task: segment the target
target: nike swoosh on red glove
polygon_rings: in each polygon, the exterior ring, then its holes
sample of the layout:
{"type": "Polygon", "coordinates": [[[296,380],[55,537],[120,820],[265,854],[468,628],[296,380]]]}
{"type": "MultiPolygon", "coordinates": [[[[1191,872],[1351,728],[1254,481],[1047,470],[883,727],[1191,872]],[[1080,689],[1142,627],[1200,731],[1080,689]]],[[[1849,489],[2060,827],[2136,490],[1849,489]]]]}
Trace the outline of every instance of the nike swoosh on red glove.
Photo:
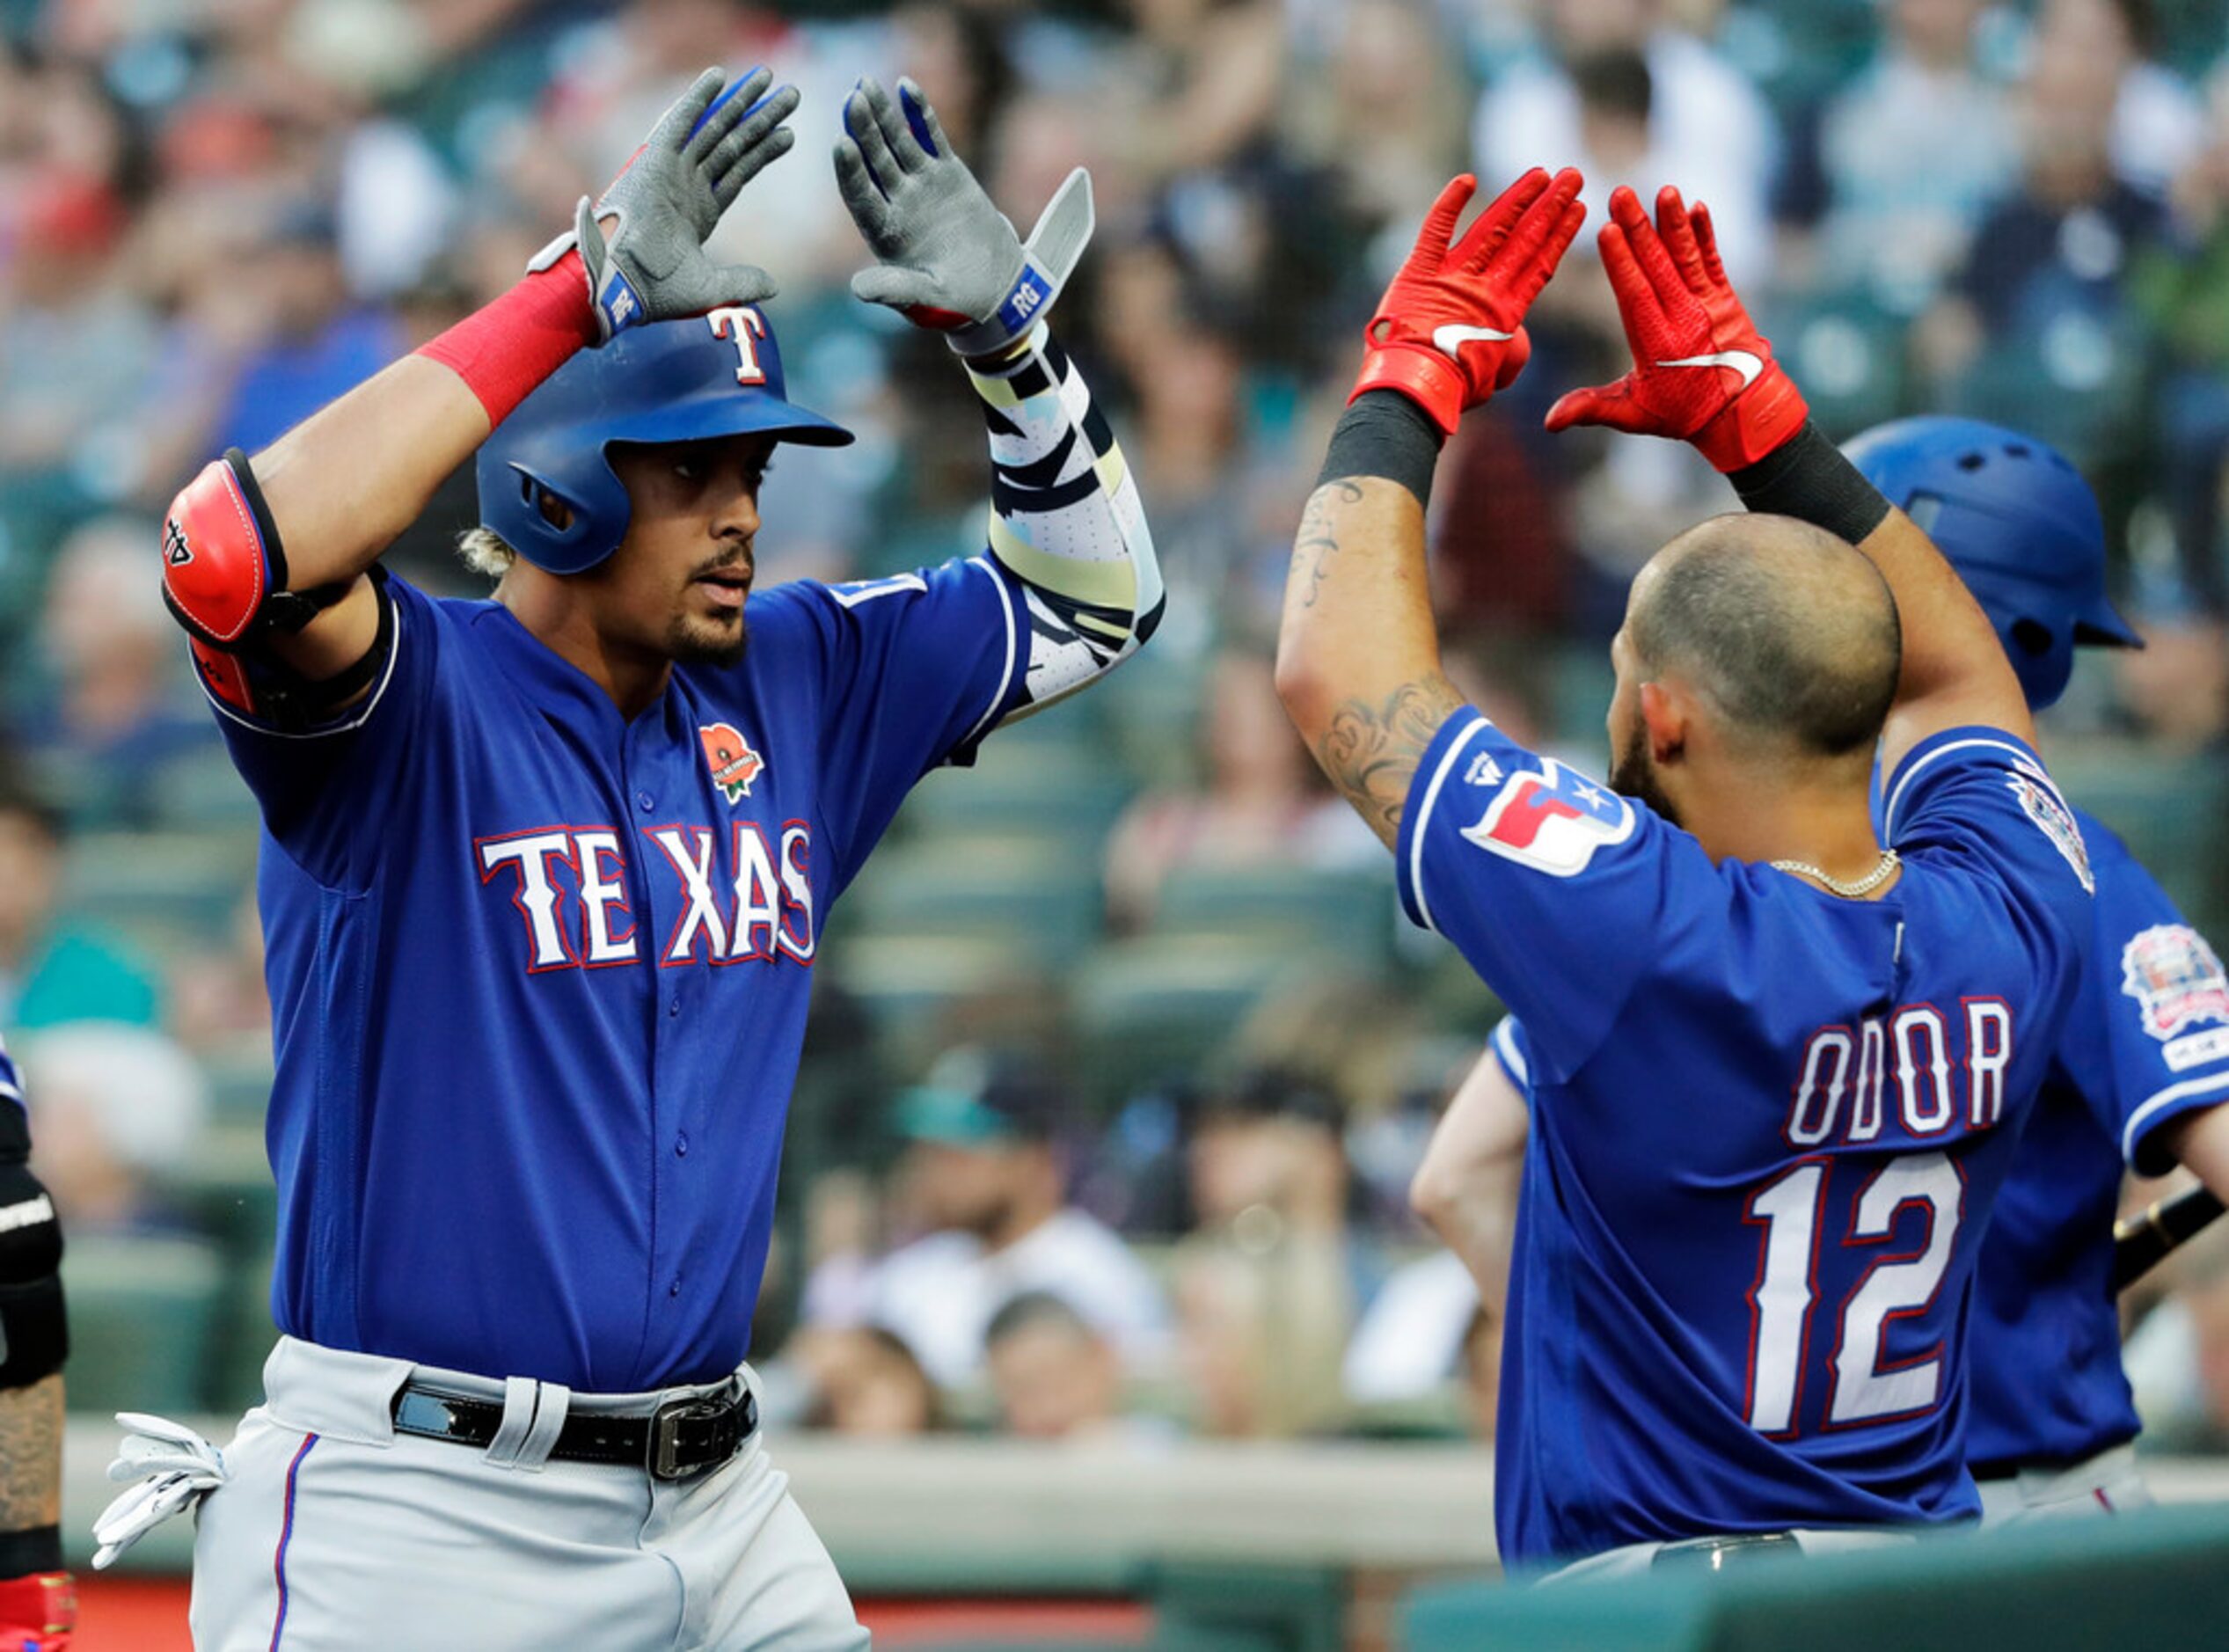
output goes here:
{"type": "Polygon", "coordinates": [[[1453,238],[1457,223],[1477,187],[1467,173],[1452,180],[1427,215],[1414,251],[1386,290],[1368,328],[1363,366],[1348,401],[1374,388],[1398,391],[1421,406],[1446,434],[1452,435],[1465,409],[1481,404],[1514,380],[1529,359],[1531,346],[1522,320],[1584,222],[1585,208],[1575,201],[1583,179],[1569,169],[1553,177],[1536,167],[1503,192],[1458,240],[1453,238]]]}
{"type": "Polygon", "coordinates": [[[1656,223],[1651,225],[1633,190],[1615,190],[1598,243],[1634,361],[1633,369],[1612,384],[1575,391],[1560,398],[1546,417],[1550,432],[1585,424],[1689,441],[1722,473],[1739,470],[1765,457],[1802,428],[1809,412],[1800,391],[1780,365],[1724,274],[1707,208],[1699,202],[1689,209],[1677,189],[1667,185],[1658,195],[1656,223]]]}

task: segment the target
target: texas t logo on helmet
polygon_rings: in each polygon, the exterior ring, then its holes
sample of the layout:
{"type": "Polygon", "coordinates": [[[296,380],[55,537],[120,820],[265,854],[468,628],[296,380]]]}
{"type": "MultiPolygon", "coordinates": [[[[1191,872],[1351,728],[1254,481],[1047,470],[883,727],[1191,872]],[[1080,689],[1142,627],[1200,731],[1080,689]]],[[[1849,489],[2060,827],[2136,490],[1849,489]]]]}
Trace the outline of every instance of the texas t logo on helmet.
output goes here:
{"type": "Polygon", "coordinates": [[[840,446],[854,440],[849,430],[788,400],[778,347],[770,323],[756,306],[727,306],[704,316],[641,325],[620,333],[598,349],[581,351],[507,417],[479,450],[477,470],[481,522],[531,563],[552,574],[582,573],[607,559],[625,537],[632,516],[628,494],[608,461],[612,443],[670,443],[754,434],[807,445],[840,446]],[[542,508],[544,494],[565,506],[561,524],[542,508]]]}

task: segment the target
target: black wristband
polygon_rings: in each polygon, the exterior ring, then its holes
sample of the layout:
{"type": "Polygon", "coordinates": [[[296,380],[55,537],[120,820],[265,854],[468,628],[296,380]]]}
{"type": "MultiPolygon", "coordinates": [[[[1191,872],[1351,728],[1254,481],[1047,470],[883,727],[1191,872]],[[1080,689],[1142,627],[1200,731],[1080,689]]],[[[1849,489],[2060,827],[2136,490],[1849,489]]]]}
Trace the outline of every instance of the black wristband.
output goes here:
{"type": "Polygon", "coordinates": [[[62,1570],[64,1566],[59,1524],[49,1525],[0,1534],[0,1582],[62,1570]]]}
{"type": "Polygon", "coordinates": [[[1816,427],[1808,420],[1800,431],[1759,462],[1730,473],[1728,479],[1748,510],[1790,515],[1832,532],[1854,545],[1870,535],[1889,514],[1890,503],[1816,427]]]}
{"type": "Polygon", "coordinates": [[[1423,506],[1428,506],[1435,467],[1444,437],[1437,424],[1409,398],[1392,390],[1371,390],[1355,399],[1339,420],[1330,440],[1317,486],[1353,477],[1381,477],[1406,486],[1423,506]]]}

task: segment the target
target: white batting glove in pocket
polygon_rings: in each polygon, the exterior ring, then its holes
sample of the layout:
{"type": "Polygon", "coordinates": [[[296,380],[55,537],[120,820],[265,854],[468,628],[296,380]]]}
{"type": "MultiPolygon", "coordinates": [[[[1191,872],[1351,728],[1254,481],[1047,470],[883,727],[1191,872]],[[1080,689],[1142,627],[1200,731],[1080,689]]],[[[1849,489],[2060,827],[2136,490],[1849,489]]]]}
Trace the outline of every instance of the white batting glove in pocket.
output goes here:
{"type": "Polygon", "coordinates": [[[108,1471],[108,1479],[117,1483],[138,1482],[113,1500],[95,1520],[92,1531],[99,1546],[91,1562],[95,1569],[104,1569],[149,1531],[182,1511],[191,1509],[230,1478],[221,1450],[189,1429],[149,1414],[116,1413],[116,1421],[129,1430],[108,1471]]]}

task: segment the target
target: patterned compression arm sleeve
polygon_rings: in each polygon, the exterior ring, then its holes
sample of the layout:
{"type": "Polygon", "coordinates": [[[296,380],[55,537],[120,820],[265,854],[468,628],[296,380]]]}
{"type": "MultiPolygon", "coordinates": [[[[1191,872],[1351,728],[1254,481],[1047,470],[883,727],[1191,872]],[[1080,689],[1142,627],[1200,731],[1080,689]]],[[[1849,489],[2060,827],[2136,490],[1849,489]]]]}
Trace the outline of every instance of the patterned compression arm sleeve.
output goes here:
{"type": "Polygon", "coordinates": [[[988,425],[994,474],[988,548],[995,567],[1015,585],[1028,614],[1029,653],[1024,692],[1003,720],[1013,721],[1083,688],[1136,651],[1152,633],[1163,612],[1165,592],[1137,487],[1107,424],[1071,361],[1041,323],[1014,361],[994,372],[968,369],[988,425]]]}

